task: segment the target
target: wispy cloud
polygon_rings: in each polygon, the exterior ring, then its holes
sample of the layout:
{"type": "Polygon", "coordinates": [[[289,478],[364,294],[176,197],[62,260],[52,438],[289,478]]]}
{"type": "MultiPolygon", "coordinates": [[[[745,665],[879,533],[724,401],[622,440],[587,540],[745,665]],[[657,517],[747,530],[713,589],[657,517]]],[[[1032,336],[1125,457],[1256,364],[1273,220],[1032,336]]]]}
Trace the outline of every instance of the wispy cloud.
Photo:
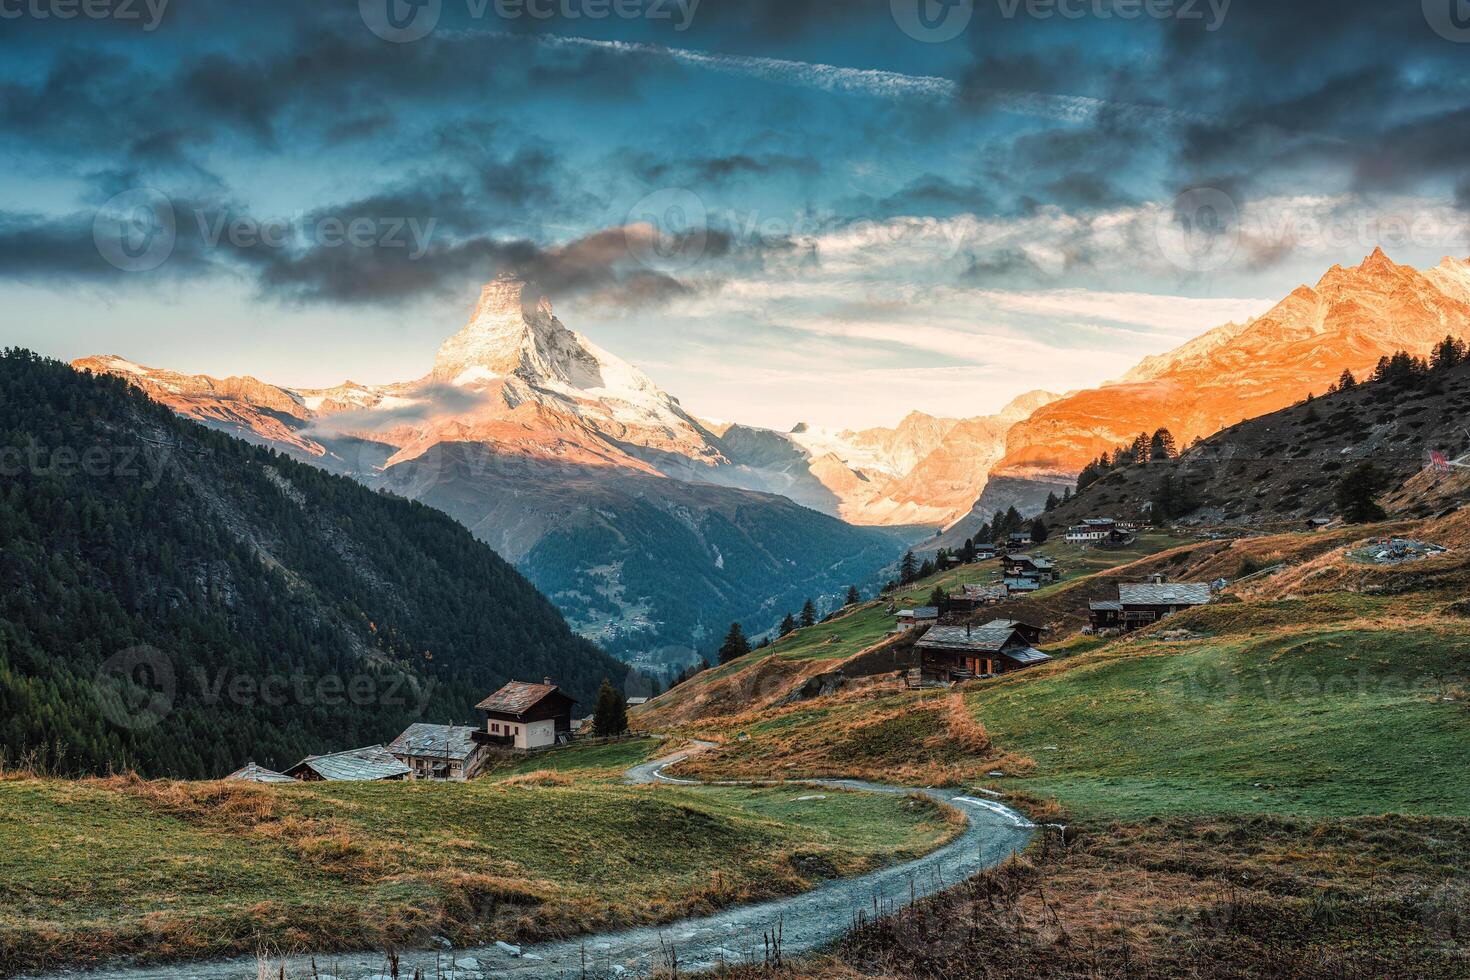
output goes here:
{"type": "MultiPolygon", "coordinates": [[[[886,100],[919,100],[950,103],[962,95],[962,86],[952,79],[765,57],[722,54],[644,43],[613,41],[558,35],[520,35],[483,31],[457,32],[460,37],[480,37],[525,42],[552,48],[593,49],[638,58],[666,59],[678,64],[719,73],[814,89],[829,93],[862,96],[886,100]]],[[[964,92],[998,111],[1062,122],[1086,123],[1105,111],[1129,118],[1181,124],[1206,120],[1203,116],[1166,107],[1077,96],[998,89],[964,92]]]]}

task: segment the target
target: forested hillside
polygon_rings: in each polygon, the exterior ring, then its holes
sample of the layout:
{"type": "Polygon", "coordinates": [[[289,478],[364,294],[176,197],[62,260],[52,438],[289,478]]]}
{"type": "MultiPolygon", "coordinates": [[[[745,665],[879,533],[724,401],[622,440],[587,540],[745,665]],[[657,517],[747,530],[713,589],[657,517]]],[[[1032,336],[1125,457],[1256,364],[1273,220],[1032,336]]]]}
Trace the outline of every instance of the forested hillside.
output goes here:
{"type": "Polygon", "coordinates": [[[470,722],[474,704],[508,679],[553,678],[589,707],[603,677],[619,681],[627,669],[572,632],[555,608],[509,565],[452,519],[431,508],[377,492],[180,418],[119,378],[93,376],[20,350],[0,354],[0,751],[11,762],[28,757],[65,773],[131,767],[151,775],[218,776],[249,760],[285,767],[306,754],[389,740],[411,720],[470,722]]]}

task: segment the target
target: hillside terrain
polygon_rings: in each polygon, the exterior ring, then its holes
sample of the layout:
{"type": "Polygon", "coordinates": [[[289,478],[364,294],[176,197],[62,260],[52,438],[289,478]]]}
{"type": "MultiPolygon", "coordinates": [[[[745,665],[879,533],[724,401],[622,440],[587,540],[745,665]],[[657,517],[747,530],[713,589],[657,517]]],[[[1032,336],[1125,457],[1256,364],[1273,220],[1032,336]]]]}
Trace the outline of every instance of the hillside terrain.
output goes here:
{"type": "Polygon", "coordinates": [[[589,707],[603,678],[622,679],[627,669],[575,633],[529,582],[458,524],[429,507],[384,495],[183,419],[117,378],[92,376],[19,350],[0,356],[0,457],[6,469],[0,507],[0,749],[11,762],[27,759],[59,772],[125,770],[190,777],[218,777],[252,760],[280,769],[311,753],[390,741],[411,721],[475,721],[475,703],[508,680],[552,677],[589,707]]]}
{"type": "Polygon", "coordinates": [[[1401,349],[1421,356],[1446,335],[1470,336],[1470,262],[1447,257],[1439,266],[1422,271],[1393,262],[1380,248],[1356,267],[1333,266],[1314,287],[1303,285],[1259,319],[1217,328],[1170,352],[1147,359],[1118,382],[1072,394],[1044,406],[1009,431],[1004,457],[995,465],[985,494],[956,530],[967,536],[997,510],[1014,505],[1027,514],[1038,511],[1049,492],[1057,492],[1099,454],[1131,441],[1137,433],[1167,426],[1182,446],[1247,420],[1267,415],[1326,390],[1346,369],[1365,377],[1380,358],[1401,349]]]}
{"type": "MultiPolygon", "coordinates": [[[[835,954],[796,967],[796,977],[1203,975],[1460,977],[1469,969],[1463,929],[1470,907],[1463,871],[1470,849],[1470,796],[1459,774],[1470,755],[1470,608],[1470,512],[1442,518],[1201,542],[1055,587],[1051,597],[1108,593],[1108,578],[1164,567],[1176,581],[1228,577],[1234,582],[1215,603],[1128,636],[1045,640],[1052,664],[942,691],[911,692],[892,682],[685,724],[679,730],[724,743],[675,770],[702,779],[776,773],[788,777],[885,772],[962,787],[1027,809],[1034,819],[1060,824],[1019,861],[852,935],[835,954]],[[1361,545],[1391,535],[1433,542],[1449,550],[1422,560],[1386,566],[1357,558],[1361,545]],[[951,927],[979,919],[983,929],[951,927]]],[[[1044,599],[1030,611],[1044,619],[1044,599]]]]}
{"type": "MultiPolygon", "coordinates": [[[[521,281],[503,277],[485,286],[466,326],[442,345],[427,376],[386,386],[346,383],[329,389],[287,389],[249,378],[219,379],[148,367],[116,355],[85,358],[76,367],[122,377],[181,414],[329,470],[447,511],[521,570],[567,614],[579,631],[626,658],[643,664],[683,663],[718,640],[711,634],[735,619],[758,619],[774,603],[838,594],[853,582],[868,582],[901,553],[909,532],[855,527],[837,519],[838,498],[810,476],[806,451],[774,434],[785,455],[734,462],[736,452],[642,372],[564,326],[546,299],[528,295],[521,281]]],[[[831,480],[862,483],[868,477],[824,455],[831,480]]],[[[909,451],[928,455],[931,444],[915,434],[909,451]]],[[[887,445],[884,459],[902,459],[902,447],[887,445]]]]}
{"type": "Polygon", "coordinates": [[[1430,461],[1433,452],[1452,460],[1470,451],[1470,435],[1462,421],[1470,411],[1470,363],[1422,376],[1361,383],[1231,427],[1183,451],[1178,458],[1114,469],[1043,519],[1058,532],[1086,518],[1108,516],[1121,519],[1145,516],[1157,505],[1166,519],[1186,525],[1279,525],[1341,515],[1335,496],[1346,474],[1368,462],[1382,472],[1389,514],[1425,517],[1466,499],[1463,474],[1436,472],[1430,461]]]}
{"type": "MultiPolygon", "coordinates": [[[[896,610],[927,604],[935,587],[952,593],[969,584],[995,584],[1001,580],[1000,562],[990,560],[926,576],[879,598],[846,607],[820,623],[799,629],[746,656],[702,672],[639,708],[635,714],[640,727],[656,729],[726,715],[743,714],[794,699],[805,699],[841,684],[867,685],[862,678],[893,671],[912,654],[913,637],[895,634],[896,610]]],[[[1146,534],[1130,548],[1101,551],[1052,541],[1032,553],[1057,561],[1063,580],[1028,597],[990,607],[978,620],[1014,615],[1050,628],[1053,641],[1063,639],[1086,623],[1088,594],[1113,578],[1144,577],[1151,569],[1167,567],[1178,553],[1209,545],[1180,548],[1184,541],[1165,534],[1146,534]]]]}

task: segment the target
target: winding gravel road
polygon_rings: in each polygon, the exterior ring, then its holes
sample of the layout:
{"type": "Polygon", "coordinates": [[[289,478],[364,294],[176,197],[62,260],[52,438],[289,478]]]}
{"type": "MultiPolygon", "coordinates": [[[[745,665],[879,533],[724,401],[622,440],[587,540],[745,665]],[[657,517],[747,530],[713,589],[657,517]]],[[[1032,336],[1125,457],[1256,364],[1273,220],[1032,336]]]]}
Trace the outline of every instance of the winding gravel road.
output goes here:
{"type": "MultiPolygon", "coordinates": [[[[682,972],[697,972],[728,964],[764,962],[766,936],[780,929],[782,954],[788,957],[829,945],[850,929],[857,913],[903,906],[913,897],[925,897],[999,863],[1028,843],[1035,828],[1025,817],[993,801],[968,796],[959,791],[902,788],[848,780],[804,781],[802,785],[892,794],[919,792],[962,811],[969,821],[962,835],[930,855],[855,878],[828,882],[802,895],[729,909],[709,916],[515,949],[494,946],[482,949],[402,954],[399,976],[410,979],[419,968],[428,979],[471,980],[482,978],[642,977],[668,965],[673,954],[682,972]]],[[[310,961],[302,957],[270,962],[242,959],[167,967],[65,972],[47,975],[46,980],[230,980],[285,977],[300,980],[313,978],[310,961]]],[[[381,953],[318,957],[320,980],[388,980],[388,967],[381,953]]],[[[665,775],[663,769],[711,746],[701,742],[689,749],[628,770],[629,783],[665,782],[680,785],[699,785],[665,775]]]]}

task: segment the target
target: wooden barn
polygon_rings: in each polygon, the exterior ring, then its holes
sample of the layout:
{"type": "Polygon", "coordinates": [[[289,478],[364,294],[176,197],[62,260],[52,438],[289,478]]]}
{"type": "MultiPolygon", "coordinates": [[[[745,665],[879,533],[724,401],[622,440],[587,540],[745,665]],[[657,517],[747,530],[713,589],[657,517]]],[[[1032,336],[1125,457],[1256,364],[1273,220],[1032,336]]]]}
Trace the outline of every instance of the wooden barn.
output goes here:
{"type": "Polygon", "coordinates": [[[1042,628],[1010,620],[995,620],[983,626],[935,626],[916,643],[917,669],[920,681],[925,684],[958,682],[1013,672],[1047,662],[1052,658],[1033,647],[1043,632],[1042,628]]]}
{"type": "Polygon", "coordinates": [[[1211,586],[1205,583],[1169,583],[1158,580],[1149,583],[1119,585],[1119,599],[1089,602],[1090,623],[1094,629],[1138,629],[1180,611],[1209,603],[1211,599],[1211,586]]]}

